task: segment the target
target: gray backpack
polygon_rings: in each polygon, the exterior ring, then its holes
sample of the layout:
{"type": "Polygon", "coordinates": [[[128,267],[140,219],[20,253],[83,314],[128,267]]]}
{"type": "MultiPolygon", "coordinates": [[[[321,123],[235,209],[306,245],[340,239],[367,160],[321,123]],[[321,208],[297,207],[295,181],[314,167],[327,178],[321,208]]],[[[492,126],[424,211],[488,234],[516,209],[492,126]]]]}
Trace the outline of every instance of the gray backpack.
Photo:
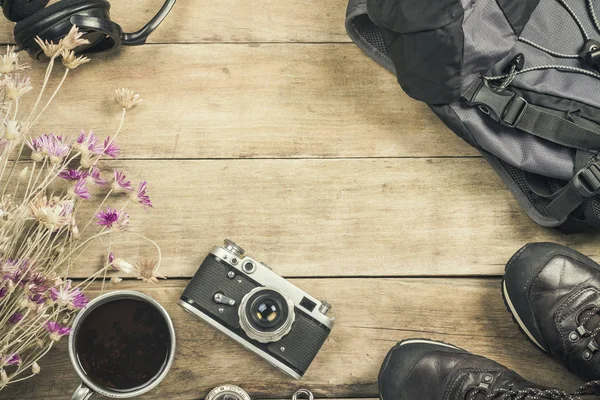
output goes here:
{"type": "Polygon", "coordinates": [[[544,226],[579,231],[600,227],[600,58],[600,24],[596,15],[600,15],[600,0],[350,0],[347,11],[346,28],[353,41],[370,56],[396,75],[404,91],[413,98],[427,103],[449,128],[479,151],[501,177],[532,219],[544,226]]]}

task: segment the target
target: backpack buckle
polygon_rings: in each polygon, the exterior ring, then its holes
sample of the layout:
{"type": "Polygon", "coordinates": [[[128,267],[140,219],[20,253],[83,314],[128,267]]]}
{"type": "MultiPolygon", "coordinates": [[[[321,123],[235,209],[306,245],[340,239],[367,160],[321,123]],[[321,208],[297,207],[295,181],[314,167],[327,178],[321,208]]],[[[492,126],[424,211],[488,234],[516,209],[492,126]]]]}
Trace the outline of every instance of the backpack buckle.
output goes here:
{"type": "Polygon", "coordinates": [[[572,181],[572,185],[578,194],[585,198],[589,198],[594,196],[600,192],[600,165],[593,163],[578,171],[572,181]]]}
{"type": "Polygon", "coordinates": [[[487,81],[483,80],[471,98],[466,101],[473,106],[477,106],[483,113],[489,116],[495,121],[507,126],[514,128],[521,120],[529,104],[526,100],[507,90],[497,91],[492,88],[487,81]]]}

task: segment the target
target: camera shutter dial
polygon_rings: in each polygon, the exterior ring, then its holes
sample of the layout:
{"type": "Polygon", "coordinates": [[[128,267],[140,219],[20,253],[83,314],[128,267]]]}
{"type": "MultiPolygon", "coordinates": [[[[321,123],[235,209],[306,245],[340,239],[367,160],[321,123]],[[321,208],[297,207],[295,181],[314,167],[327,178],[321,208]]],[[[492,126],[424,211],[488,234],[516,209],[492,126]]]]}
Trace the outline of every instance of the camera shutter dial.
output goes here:
{"type": "Polygon", "coordinates": [[[225,239],[224,243],[225,245],[225,249],[232,253],[238,257],[243,257],[241,256],[245,253],[244,249],[239,246],[234,242],[228,239],[225,239]]]}

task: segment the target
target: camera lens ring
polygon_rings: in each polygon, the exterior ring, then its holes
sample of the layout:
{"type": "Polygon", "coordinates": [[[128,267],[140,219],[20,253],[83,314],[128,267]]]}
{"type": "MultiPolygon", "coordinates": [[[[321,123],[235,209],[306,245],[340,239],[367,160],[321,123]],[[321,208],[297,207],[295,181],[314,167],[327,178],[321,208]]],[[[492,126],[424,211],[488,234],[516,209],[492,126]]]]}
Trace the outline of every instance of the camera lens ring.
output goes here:
{"type": "MultiPolygon", "coordinates": [[[[269,287],[257,287],[246,294],[241,301],[238,309],[238,313],[240,325],[249,338],[257,341],[261,343],[270,343],[279,341],[290,332],[295,318],[294,306],[293,302],[284,296],[279,290],[269,287]],[[272,298],[279,298],[282,318],[270,326],[262,327],[256,323],[256,319],[248,315],[255,305],[265,299],[270,298],[273,293],[277,295],[272,298]],[[261,296],[261,292],[265,292],[265,296],[261,296]]],[[[277,302],[273,299],[273,303],[277,302]]]]}

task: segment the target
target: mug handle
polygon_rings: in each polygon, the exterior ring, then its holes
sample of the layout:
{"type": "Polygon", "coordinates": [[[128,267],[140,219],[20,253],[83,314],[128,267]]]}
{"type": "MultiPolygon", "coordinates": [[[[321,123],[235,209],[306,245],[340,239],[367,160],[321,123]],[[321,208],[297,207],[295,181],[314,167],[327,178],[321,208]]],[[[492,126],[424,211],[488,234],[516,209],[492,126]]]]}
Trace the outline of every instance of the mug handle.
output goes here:
{"type": "Polygon", "coordinates": [[[90,398],[93,394],[93,393],[85,384],[81,383],[74,393],[71,400],[86,400],[90,398]]]}

